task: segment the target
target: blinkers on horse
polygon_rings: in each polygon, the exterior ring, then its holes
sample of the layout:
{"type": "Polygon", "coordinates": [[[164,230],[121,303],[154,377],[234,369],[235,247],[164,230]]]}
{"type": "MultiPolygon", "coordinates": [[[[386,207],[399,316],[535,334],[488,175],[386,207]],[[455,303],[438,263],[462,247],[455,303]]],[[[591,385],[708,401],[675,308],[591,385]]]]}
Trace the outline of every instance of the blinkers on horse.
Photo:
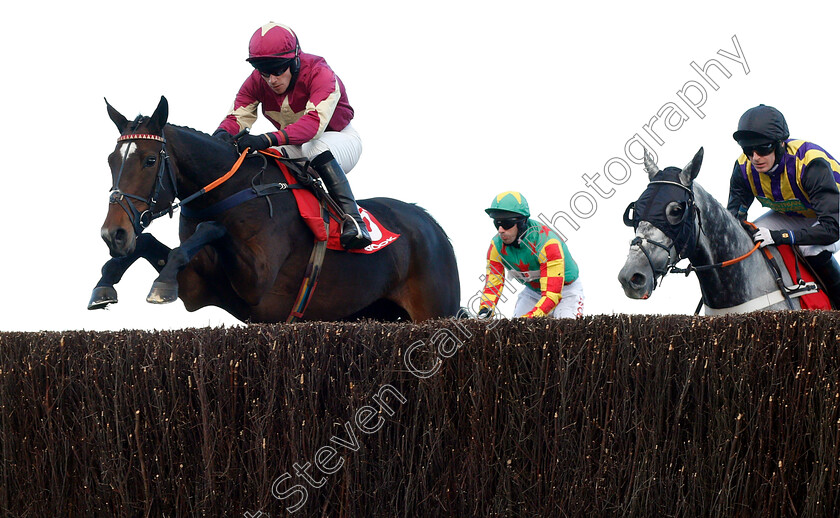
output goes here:
{"type": "Polygon", "coordinates": [[[675,268],[677,263],[693,252],[697,244],[698,235],[702,228],[699,215],[696,209],[693,191],[679,181],[680,168],[669,167],[659,172],[658,180],[652,180],[637,201],[629,204],[624,213],[623,218],[625,224],[637,231],[641,221],[646,221],[663,232],[671,240],[671,244],[637,236],[630,242],[631,246],[637,246],[645,255],[655,276],[660,278],[675,268]],[[646,243],[660,248],[668,253],[669,259],[663,268],[657,268],[652,261],[646,243]]]}
{"type": "Polygon", "coordinates": [[[670,167],[660,171],[649,154],[645,152],[645,169],[651,181],[640,198],[628,207],[624,215],[624,223],[636,230],[627,259],[618,276],[626,295],[635,299],[648,299],[661,277],[670,272],[688,273],[696,272],[700,287],[702,304],[707,315],[751,311],[759,309],[790,309],[799,307],[799,301],[792,298],[806,293],[811,287],[795,288],[796,296],[781,283],[777,269],[760,253],[754,253],[759,247],[734,216],[694,181],[702,163],[703,152],[702,147],[683,170],[670,167]],[[682,270],[675,263],[684,258],[691,263],[682,270]]]}

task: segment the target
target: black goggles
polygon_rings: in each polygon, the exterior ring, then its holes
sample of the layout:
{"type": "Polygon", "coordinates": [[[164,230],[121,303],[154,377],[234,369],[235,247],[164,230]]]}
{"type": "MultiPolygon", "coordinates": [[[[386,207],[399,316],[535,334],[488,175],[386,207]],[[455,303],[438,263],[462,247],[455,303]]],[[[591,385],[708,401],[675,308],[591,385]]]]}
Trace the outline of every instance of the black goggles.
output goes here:
{"type": "Polygon", "coordinates": [[[494,228],[502,227],[504,230],[508,230],[523,220],[522,218],[493,218],[494,228]]]}
{"type": "Polygon", "coordinates": [[[260,74],[263,78],[267,79],[271,76],[279,76],[285,73],[289,68],[288,64],[285,66],[271,70],[262,69],[258,69],[260,74]]]}
{"type": "Polygon", "coordinates": [[[277,76],[281,75],[287,71],[293,63],[293,59],[268,59],[266,60],[256,60],[252,62],[252,66],[259,71],[262,77],[267,78],[272,75],[277,76]]]}
{"type": "Polygon", "coordinates": [[[776,144],[772,142],[769,143],[758,145],[742,147],[743,152],[748,158],[753,156],[753,152],[759,156],[766,156],[770,154],[774,151],[776,144]]]}

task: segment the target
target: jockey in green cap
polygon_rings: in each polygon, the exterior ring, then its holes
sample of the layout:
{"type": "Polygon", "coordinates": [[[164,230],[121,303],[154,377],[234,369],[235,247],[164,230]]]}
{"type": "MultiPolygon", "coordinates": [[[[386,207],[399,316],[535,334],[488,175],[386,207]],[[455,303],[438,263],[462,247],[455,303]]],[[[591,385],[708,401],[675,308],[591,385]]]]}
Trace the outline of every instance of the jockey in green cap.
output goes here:
{"type": "Polygon", "coordinates": [[[515,306],[514,317],[529,317],[552,316],[556,318],[574,318],[582,316],[584,299],[582,283],[578,278],[578,268],[562,239],[549,227],[530,219],[530,209],[524,196],[518,192],[508,191],[497,195],[486,212],[493,220],[497,233],[492,240],[487,255],[486,279],[477,318],[489,318],[493,314],[503,289],[505,272],[524,285],[515,306]]]}

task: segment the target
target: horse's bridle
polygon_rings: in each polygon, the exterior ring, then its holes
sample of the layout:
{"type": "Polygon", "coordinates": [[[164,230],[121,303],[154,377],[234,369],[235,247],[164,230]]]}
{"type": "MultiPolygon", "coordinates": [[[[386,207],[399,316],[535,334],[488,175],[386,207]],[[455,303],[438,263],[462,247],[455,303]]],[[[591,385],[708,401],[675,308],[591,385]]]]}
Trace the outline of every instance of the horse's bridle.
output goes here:
{"type": "MultiPolygon", "coordinates": [[[[645,256],[654,275],[653,289],[656,288],[656,277],[664,278],[667,273],[676,272],[688,274],[692,268],[685,270],[677,267],[677,263],[686,257],[696,249],[700,231],[702,231],[702,223],[698,212],[695,207],[694,191],[679,182],[661,180],[649,182],[648,186],[658,184],[675,186],[687,192],[688,196],[685,218],[680,222],[681,226],[689,225],[696,225],[697,229],[694,233],[694,241],[689,251],[687,241],[678,252],[676,240],[672,238],[669,246],[658,241],[638,236],[630,242],[630,246],[637,246],[645,256]],[[644,245],[645,242],[660,248],[668,253],[668,260],[663,268],[657,269],[654,265],[649,252],[644,245]]],[[[632,227],[636,230],[640,221],[635,218],[635,201],[627,206],[623,217],[625,225],[632,227]],[[634,213],[631,218],[630,214],[631,209],[634,213]]],[[[663,229],[651,222],[647,222],[655,227],[667,234],[663,229]]]]}
{"type": "Polygon", "coordinates": [[[155,212],[153,210],[158,201],[158,197],[163,187],[164,177],[168,178],[172,188],[173,200],[177,198],[177,187],[166,149],[166,141],[164,137],[152,134],[138,133],[122,135],[117,139],[117,143],[138,140],[151,140],[161,142],[161,149],[159,153],[159,165],[154,185],[149,196],[145,198],[135,194],[123,192],[119,187],[120,180],[130,151],[130,146],[126,147],[121,165],[110,192],[109,199],[109,204],[118,204],[127,214],[132,224],[135,234],[138,235],[156,219],[168,213],[172,216],[174,205],[169,203],[165,209],[155,212]],[[141,212],[137,208],[130,200],[135,200],[145,204],[149,207],[141,212]]]}
{"type": "MultiPolygon", "coordinates": [[[[667,246],[660,242],[637,236],[630,242],[630,246],[637,246],[645,256],[654,275],[654,279],[657,277],[664,278],[664,276],[675,268],[677,263],[680,259],[676,257],[674,244],[667,246]],[[655,267],[648,251],[642,244],[649,243],[666,251],[669,255],[669,260],[663,268],[659,269],[655,267]]],[[[655,279],[654,281],[654,290],[656,286],[655,279]]]]}
{"type": "MultiPolygon", "coordinates": [[[[630,242],[631,246],[637,246],[646,257],[656,280],[656,276],[663,278],[668,273],[682,273],[688,276],[692,271],[699,272],[730,266],[746,259],[760,247],[757,242],[750,251],[738,257],[712,264],[696,266],[690,264],[685,268],[676,267],[678,262],[692,253],[696,248],[699,239],[699,235],[703,230],[700,214],[696,209],[693,190],[679,183],[670,181],[654,181],[649,184],[667,184],[676,186],[688,192],[687,208],[690,208],[693,214],[692,218],[685,217],[680,225],[693,224],[697,226],[694,242],[690,250],[687,241],[678,253],[676,249],[676,243],[672,238],[672,244],[667,246],[660,242],[637,236],[630,242]],[[645,241],[666,251],[669,255],[669,260],[662,269],[656,269],[648,251],[643,245],[645,241]]],[[[624,223],[637,229],[639,221],[634,214],[632,218],[629,213],[634,209],[635,201],[626,208],[624,215],[624,223]]],[[[655,279],[653,285],[655,290],[656,284],[655,279]]],[[[660,228],[650,222],[655,227],[660,228]]]]}

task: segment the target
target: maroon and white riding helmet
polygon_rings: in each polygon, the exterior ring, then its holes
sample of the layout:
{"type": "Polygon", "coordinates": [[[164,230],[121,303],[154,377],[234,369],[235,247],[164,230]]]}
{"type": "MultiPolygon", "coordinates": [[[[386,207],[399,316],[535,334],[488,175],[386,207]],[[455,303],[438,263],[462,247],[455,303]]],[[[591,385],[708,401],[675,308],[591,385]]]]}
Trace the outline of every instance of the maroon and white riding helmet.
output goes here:
{"type": "Polygon", "coordinates": [[[273,22],[269,22],[256,30],[249,42],[249,57],[247,61],[267,59],[276,59],[281,60],[298,58],[300,53],[300,48],[297,36],[292,29],[284,25],[273,22]]]}

